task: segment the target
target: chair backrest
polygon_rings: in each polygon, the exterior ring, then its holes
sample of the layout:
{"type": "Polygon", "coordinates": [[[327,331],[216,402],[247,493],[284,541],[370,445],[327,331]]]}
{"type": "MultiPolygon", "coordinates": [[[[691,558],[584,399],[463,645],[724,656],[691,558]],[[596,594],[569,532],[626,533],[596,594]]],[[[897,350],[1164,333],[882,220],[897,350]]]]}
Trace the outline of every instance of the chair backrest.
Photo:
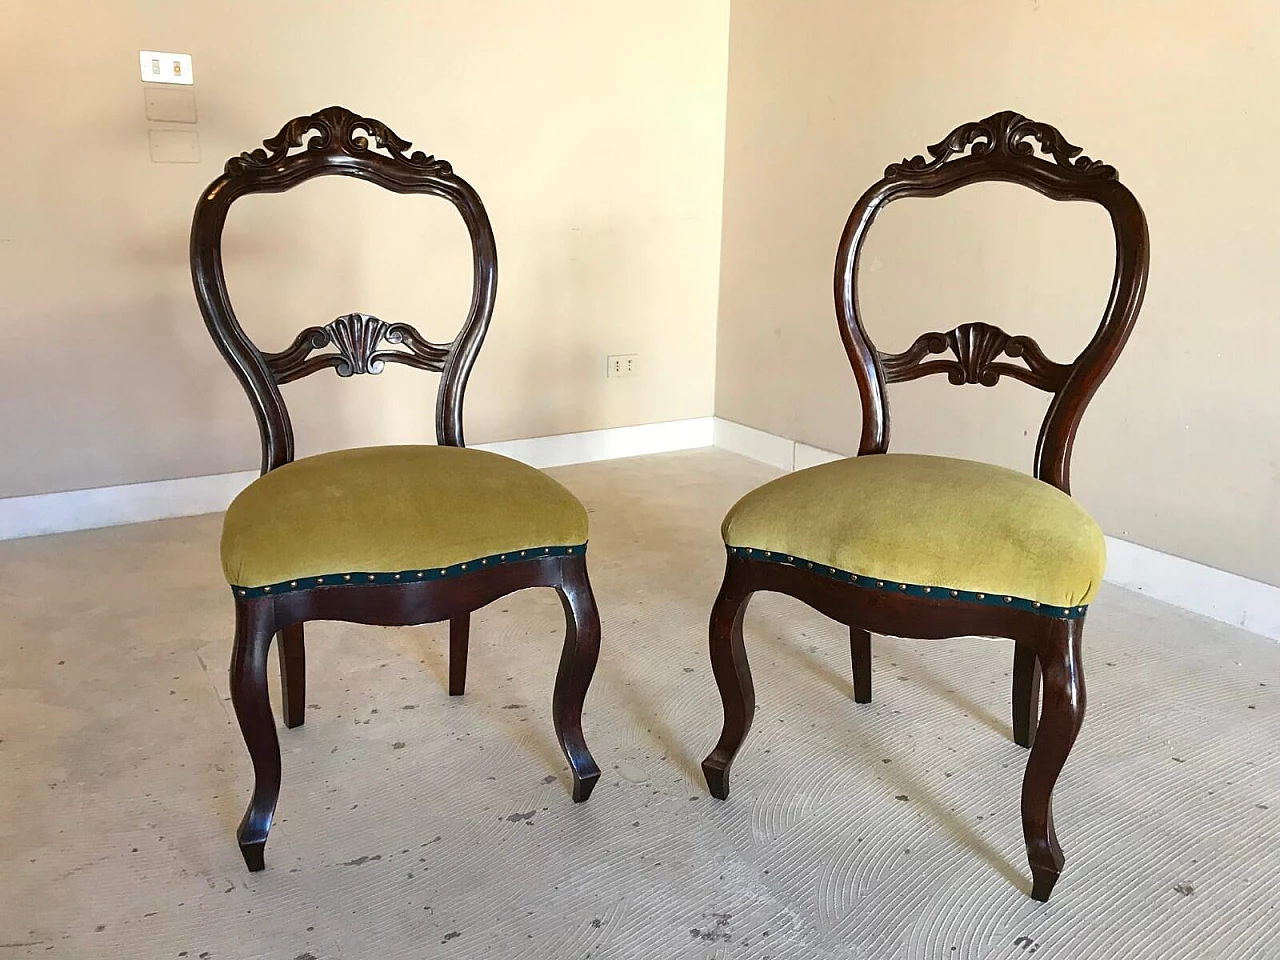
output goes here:
{"type": "Polygon", "coordinates": [[[1054,128],[1006,110],[978,122],[957,127],[940,143],[928,147],[931,160],[918,156],[887,167],[883,178],[861,195],[847,222],[835,262],[835,299],[841,332],[859,387],[864,418],[858,455],[887,452],[889,437],[888,384],[944,372],[952,384],[977,383],[992,387],[1006,375],[1053,394],[1038,436],[1034,476],[1069,493],[1070,458],[1075,434],[1088,402],[1117,359],[1133,328],[1143,299],[1148,268],[1148,233],[1144,215],[1133,194],[1119,182],[1115,168],[1083,155],[1054,128]],[[883,354],[873,346],[862,325],[857,296],[858,265],[863,242],[878,213],[889,203],[904,196],[939,197],[968,184],[1001,180],[1029,187],[1054,200],[1090,201],[1102,205],[1111,217],[1116,243],[1115,270],[1108,303],[1097,331],[1081,353],[1069,364],[1050,361],[1031,337],[1009,335],[996,326],[982,322],[966,323],[950,331],[924,333],[904,353],[883,354]],[[955,358],[926,359],[949,351],[955,358]]]}
{"type": "Polygon", "coordinates": [[[444,161],[415,150],[379,120],[361,117],[344,108],[335,106],[289,121],[264,147],[229,159],[222,174],[205,190],[196,205],[190,243],[191,268],[197,301],[211,335],[245,388],[258,420],[262,444],[262,473],[292,461],[295,452],[292,428],[279,386],[325,368],[333,367],[340,376],[380,372],[389,361],[441,373],[436,410],[437,443],[463,446],[462,404],[465,387],[492,315],[497,281],[496,249],[490,222],[477,193],[444,161]],[[447,345],[429,342],[410,324],[354,313],[303,330],[288,348],[276,353],[260,351],[241,328],[228,297],[220,245],[228,210],[235,199],[252,193],[280,193],[315,177],[328,175],[356,177],[400,194],[428,194],[448,199],[461,215],[469,232],[473,255],[474,279],[469,313],[457,337],[447,345]],[[315,354],[329,346],[334,351],[315,354]]]}

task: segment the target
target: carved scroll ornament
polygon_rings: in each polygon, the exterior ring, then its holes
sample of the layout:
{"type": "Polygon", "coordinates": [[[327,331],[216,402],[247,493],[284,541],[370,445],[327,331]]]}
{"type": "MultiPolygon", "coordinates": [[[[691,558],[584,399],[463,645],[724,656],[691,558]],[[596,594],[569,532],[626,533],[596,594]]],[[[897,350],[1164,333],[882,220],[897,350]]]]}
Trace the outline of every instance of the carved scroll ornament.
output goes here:
{"type": "Polygon", "coordinates": [[[449,346],[429,342],[407,323],[391,324],[371,315],[354,313],[341,316],[321,327],[311,327],[302,331],[285,351],[263,355],[277,383],[287,383],[332,366],[340,377],[381,373],[386,362],[396,362],[440,373],[450,352],[449,346]],[[313,352],[332,345],[337,351],[312,357],[313,352]],[[404,350],[378,349],[384,343],[404,346],[404,350]]]}
{"type": "Polygon", "coordinates": [[[892,383],[916,379],[936,373],[945,373],[951,383],[995,386],[1002,375],[1009,376],[1051,393],[1062,387],[1072,367],[1049,360],[1032,337],[1010,336],[997,326],[976,322],[964,324],[946,333],[934,332],[923,334],[904,353],[879,355],[887,380],[892,383]],[[925,360],[931,355],[948,352],[952,353],[956,359],[925,360]],[[1021,358],[1025,366],[1001,361],[1002,357],[1021,358]]]}
{"type": "Polygon", "coordinates": [[[888,166],[885,171],[886,179],[908,179],[923,176],[949,163],[967,156],[1007,155],[1013,157],[1031,157],[1039,155],[1050,158],[1066,171],[1089,178],[1117,179],[1117,173],[1114,167],[1082,154],[1082,149],[1069,143],[1057,129],[1049,124],[1031,120],[1013,111],[1002,111],[983,120],[959,126],[940,142],[927,147],[931,160],[919,155],[888,166]]]}
{"type": "Polygon", "coordinates": [[[382,121],[360,116],[342,107],[332,106],[308,116],[294,118],[287,122],[275,136],[263,141],[265,150],[260,148],[229,159],[225,167],[228,174],[254,176],[273,171],[288,161],[304,155],[366,157],[371,154],[385,156],[423,175],[442,176],[452,173],[451,164],[419,151],[409,152],[412,143],[401,138],[382,121]]]}

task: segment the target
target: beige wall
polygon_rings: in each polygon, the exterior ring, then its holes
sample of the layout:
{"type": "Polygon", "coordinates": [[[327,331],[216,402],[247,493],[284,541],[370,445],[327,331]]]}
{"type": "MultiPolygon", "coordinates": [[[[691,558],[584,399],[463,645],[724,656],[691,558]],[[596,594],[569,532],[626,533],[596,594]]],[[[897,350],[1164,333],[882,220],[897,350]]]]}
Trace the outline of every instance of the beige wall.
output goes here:
{"type": "MultiPolygon", "coordinates": [[[[1213,7],[1165,0],[974,0],[962,3],[734,0],[731,31],[726,0],[640,4],[495,0],[472,4],[119,0],[0,0],[0,97],[10,138],[0,160],[0,322],[6,335],[0,405],[0,497],[220,472],[255,466],[258,445],[249,407],[206,335],[191,298],[185,244],[193,200],[230,154],[253,147],[289,117],[337,102],[385,120],[420,147],[449,159],[481,191],[495,224],[501,262],[498,307],[468,395],[466,423],[472,443],[709,414],[719,415],[821,446],[853,452],[858,402],[831,311],[830,268],[838,235],[852,201],[890,162],[921,151],[957,124],[1007,107],[1055,124],[1090,153],[1116,165],[1148,212],[1153,248],[1150,293],[1134,339],[1086,417],[1076,449],[1074,489],[1113,535],[1280,584],[1280,554],[1269,541],[1280,520],[1279,379],[1269,369],[1280,340],[1274,305],[1280,194],[1269,186],[1280,94],[1280,9],[1263,0],[1228,0],[1213,7]],[[193,53],[203,163],[151,164],[135,52],[144,47],[193,53]],[[641,353],[641,375],[606,381],[605,353],[641,353]]],[[[901,349],[920,331],[981,318],[1034,336],[1063,358],[1084,343],[1104,301],[1110,266],[1108,225],[1098,209],[1054,203],[1005,185],[988,185],[936,201],[902,201],[882,216],[868,244],[863,295],[869,327],[885,349],[901,349]]],[[[468,291],[462,227],[444,205],[331,180],[236,205],[226,239],[229,282],[245,325],[272,349],[306,326],[355,309],[415,321],[443,339],[455,331],[468,291]]],[[[1027,467],[1044,397],[1018,384],[962,391],[931,380],[894,388],[894,448],[956,453],[1027,467]]],[[[395,367],[378,378],[317,377],[289,387],[302,452],[357,443],[429,438],[435,377],[395,367]]]]}
{"type": "MultiPolygon", "coordinates": [[[[857,449],[858,399],[834,319],[830,278],[835,250],[849,208],[889,163],[920,152],[961,123],[1008,108],[1056,125],[1088,154],[1112,163],[1146,209],[1153,243],[1149,291],[1134,337],[1084,419],[1074,458],[1073,490],[1113,535],[1279,585],[1280,379],[1274,369],[1280,341],[1277,299],[1280,197],[1270,168],[1280,146],[1280,7],[1269,0],[1227,0],[1214,4],[1152,0],[900,0],[896,2],[733,0],[716,410],[722,417],[848,454],[857,449]]],[[[978,186],[940,200],[900,200],[873,227],[864,256],[863,304],[869,331],[883,349],[902,350],[918,333],[980,319],[1038,337],[1053,357],[1069,359],[1089,338],[1105,302],[1113,255],[1109,223],[1100,208],[1055,203],[1011,185],[978,186]]],[[[894,449],[966,455],[1028,469],[1046,396],[1016,383],[962,390],[935,379],[893,387],[894,449]]]]}
{"type": "MultiPolygon", "coordinates": [[[[498,242],[500,277],[496,314],[468,391],[467,439],[479,442],[711,414],[722,188],[728,0],[622,2],[497,0],[470,3],[319,0],[57,0],[0,0],[0,96],[7,136],[0,158],[0,323],[5,335],[0,410],[0,497],[212,473],[256,467],[258,443],[251,408],[207,336],[192,297],[185,249],[194,200],[230,155],[254,147],[287,119],[335,103],[384,120],[416,146],[450,160],[487,202],[498,242]],[[203,162],[192,166],[151,164],[136,53],[143,48],[193,53],[203,162]],[[605,380],[606,353],[640,353],[642,373],[629,379],[605,380]]],[[[229,285],[243,323],[267,349],[279,349],[301,328],[355,310],[419,321],[424,333],[449,340],[462,321],[470,280],[464,230],[444,201],[394,197],[366,184],[330,179],[283,196],[250,198],[233,207],[225,247],[229,285]]],[[[380,376],[343,382],[326,374],[287,388],[302,452],[356,443],[430,438],[436,377],[397,367],[380,376]]]]}

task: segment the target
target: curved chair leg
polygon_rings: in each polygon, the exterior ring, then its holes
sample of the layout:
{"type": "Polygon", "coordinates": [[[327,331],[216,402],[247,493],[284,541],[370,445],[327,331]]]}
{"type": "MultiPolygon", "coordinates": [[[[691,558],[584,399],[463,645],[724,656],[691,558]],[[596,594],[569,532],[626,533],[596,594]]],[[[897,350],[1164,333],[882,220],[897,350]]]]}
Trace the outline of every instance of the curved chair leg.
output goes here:
{"type": "Polygon", "coordinates": [[[872,698],[871,651],[871,638],[869,632],[855,627],[850,627],[850,642],[855,702],[862,704],[870,703],[872,698]]]}
{"type": "Polygon", "coordinates": [[[1033,745],[1037,729],[1040,693],[1041,669],[1033,644],[1015,640],[1012,689],[1012,720],[1014,741],[1021,746],[1028,749],[1033,745]]]}
{"type": "Polygon", "coordinates": [[[1064,859],[1054,828],[1051,801],[1052,791],[1082,724],[1086,702],[1081,652],[1082,620],[1064,621],[1052,621],[1039,640],[1037,651],[1043,673],[1044,699],[1038,733],[1027,764],[1022,791],[1023,828],[1033,879],[1033,899],[1046,901],[1062,870],[1064,859]]]}
{"type": "Polygon", "coordinates": [[[739,586],[731,560],[722,587],[712,610],[709,625],[710,660],[722,701],[724,720],[721,736],[713,751],[703,760],[702,767],[711,795],[723,800],[728,798],[730,767],[750,729],[755,711],[755,693],[744,644],[742,624],[751,594],[739,586]]]}
{"type": "Polygon", "coordinates": [[[600,624],[598,611],[588,578],[585,557],[573,557],[563,561],[561,583],[556,587],[566,614],[566,636],[553,693],[553,718],[557,738],[572,770],[573,780],[572,796],[575,802],[587,801],[601,774],[586,745],[582,730],[582,708],[599,655],[600,624]]]}
{"type": "Polygon", "coordinates": [[[237,831],[237,837],[242,854],[250,872],[264,869],[264,848],[278,798],[281,778],[281,760],[274,720],[269,700],[267,677],[267,656],[274,631],[271,624],[272,608],[271,601],[258,600],[236,605],[236,635],[230,670],[230,686],[232,702],[254,767],[255,782],[252,797],[237,831]]]}
{"type": "Polygon", "coordinates": [[[299,623],[283,628],[278,635],[278,654],[280,663],[282,698],[282,712],[286,727],[295,728],[302,725],[305,719],[306,694],[305,659],[303,624],[299,623]]]}
{"type": "Polygon", "coordinates": [[[470,614],[464,614],[449,621],[449,696],[462,696],[465,690],[469,637],[470,614]]]}

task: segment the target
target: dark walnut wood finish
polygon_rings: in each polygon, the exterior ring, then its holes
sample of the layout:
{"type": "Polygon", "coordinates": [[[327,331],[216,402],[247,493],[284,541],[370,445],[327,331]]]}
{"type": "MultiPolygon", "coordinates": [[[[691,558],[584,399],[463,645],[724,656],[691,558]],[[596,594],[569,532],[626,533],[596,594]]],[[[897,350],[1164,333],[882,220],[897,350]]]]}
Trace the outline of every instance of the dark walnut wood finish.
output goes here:
{"type": "MultiPolygon", "coordinates": [[[[847,221],[835,263],[835,299],[842,337],[857,380],[864,412],[859,456],[884,454],[889,442],[888,384],[943,372],[952,383],[994,385],[1006,375],[1053,394],[1037,442],[1033,475],[1069,493],[1069,468],[1073,441],[1085,408],[1128,339],[1141,306],[1148,269],[1148,233],[1143,211],[1111,167],[1084,156],[1054,128],[1007,111],[960,127],[929,149],[931,160],[918,157],[888,166],[882,179],[862,194],[847,221]],[[982,181],[1005,181],[1029,187],[1052,199],[1097,202],[1110,213],[1116,240],[1116,263],[1109,301],[1095,335],[1071,364],[1050,361],[1031,337],[1013,336],[986,322],[967,323],[948,332],[927,332],[903,353],[889,355],[875,349],[863,328],[857,296],[859,254],[869,228],[885,205],[902,197],[934,197],[982,181]]],[[[712,794],[727,798],[730,767],[750,727],[756,702],[742,634],[743,615],[754,591],[776,591],[795,597],[849,627],[856,702],[871,702],[870,633],[927,639],[973,635],[1011,638],[1015,641],[1012,724],[1015,742],[1031,749],[1022,789],[1022,817],[1036,900],[1047,900],[1063,866],[1063,855],[1054,830],[1051,805],[1053,788],[1081,726],[1086,702],[1081,656],[1082,619],[1059,618],[1035,612],[884,592],[846,584],[814,572],[730,553],[722,587],[710,619],[710,655],[726,714],[722,736],[702,765],[712,794]]]]}
{"type": "MultiPolygon", "coordinates": [[[[260,149],[232,158],[196,204],[189,251],[196,297],[210,334],[246,390],[259,424],[263,474],[294,460],[294,437],[280,385],[331,367],[342,377],[380,373],[389,362],[441,373],[435,420],[437,443],[463,447],[462,406],[465,387],[491,318],[497,282],[496,248],[489,220],[477,193],[443,161],[416,151],[380,121],[360,117],[341,107],[331,107],[290,121],[260,149]],[[228,296],[220,242],[230,204],[248,194],[282,192],[317,176],[353,176],[397,193],[434,195],[450,201],[466,223],[473,251],[474,281],[470,309],[459,335],[449,344],[430,343],[413,326],[356,313],[302,331],[288,348],[276,353],[259,351],[240,326],[228,296]]],[[[310,620],[334,620],[390,626],[450,621],[449,694],[464,693],[470,613],[512,592],[536,586],[556,589],[566,612],[567,632],[553,695],[555,733],[572,769],[574,801],[586,801],[600,774],[586,745],[581,728],[582,707],[598,656],[600,625],[582,553],[483,569],[446,580],[320,587],[236,601],[235,642],[231,665],[231,697],[256,772],[252,799],[236,834],[249,870],[263,870],[265,844],[279,794],[281,774],[280,751],[268,696],[267,655],[273,638],[278,638],[285,726],[298,727],[305,719],[305,663],[303,623],[310,620]]]]}

